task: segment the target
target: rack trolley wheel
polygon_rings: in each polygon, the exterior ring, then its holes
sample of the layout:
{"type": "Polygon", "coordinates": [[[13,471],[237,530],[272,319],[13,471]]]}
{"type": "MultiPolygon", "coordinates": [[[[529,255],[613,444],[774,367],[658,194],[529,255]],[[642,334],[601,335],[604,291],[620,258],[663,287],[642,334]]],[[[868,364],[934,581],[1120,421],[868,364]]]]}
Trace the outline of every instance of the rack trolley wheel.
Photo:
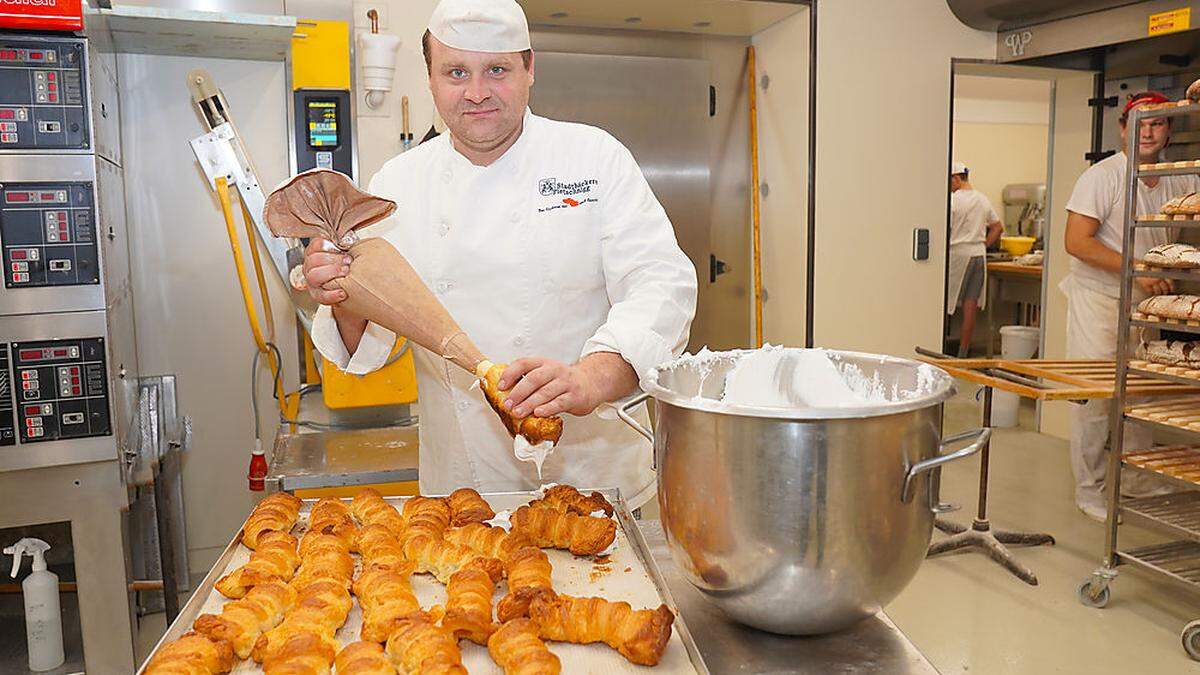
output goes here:
{"type": "MultiPolygon", "coordinates": [[[[1080,602],[1087,607],[1098,608],[1104,608],[1108,603],[1110,596],[1110,587],[1105,583],[1098,595],[1092,596],[1091,589],[1092,580],[1090,579],[1083,582],[1079,587],[1077,592],[1077,596],[1080,602]]],[[[1200,654],[1200,621],[1193,622],[1197,638],[1196,643],[1197,653],[1200,654]]],[[[1185,628],[1185,648],[1188,643],[1185,628]]],[[[1192,657],[1200,660],[1200,655],[1192,657]]],[[[1190,623],[1188,627],[1194,627],[1190,623]]],[[[1189,650],[1189,654],[1193,653],[1189,650]]]]}
{"type": "Polygon", "coordinates": [[[1184,627],[1181,633],[1181,639],[1183,647],[1189,656],[1194,660],[1200,661],[1200,620],[1193,620],[1184,627]]]}

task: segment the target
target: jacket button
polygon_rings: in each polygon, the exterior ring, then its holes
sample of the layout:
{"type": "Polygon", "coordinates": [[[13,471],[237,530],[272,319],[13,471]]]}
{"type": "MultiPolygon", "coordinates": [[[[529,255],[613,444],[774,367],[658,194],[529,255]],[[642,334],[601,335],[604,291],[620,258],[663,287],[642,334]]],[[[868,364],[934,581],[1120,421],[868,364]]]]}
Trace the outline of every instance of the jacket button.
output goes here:
{"type": "Polygon", "coordinates": [[[453,179],[453,174],[451,170],[447,170],[443,172],[442,178],[444,183],[449,184],[453,179]]]}
{"type": "Polygon", "coordinates": [[[525,342],[525,338],[522,336],[518,336],[513,339],[513,344],[518,346],[522,346],[525,342]]]}
{"type": "Polygon", "coordinates": [[[439,226],[438,231],[440,236],[446,236],[450,228],[449,224],[443,221],[439,226]]]}
{"type": "Polygon", "coordinates": [[[469,403],[464,400],[460,400],[457,404],[458,410],[462,411],[466,411],[469,407],[469,403]]]}

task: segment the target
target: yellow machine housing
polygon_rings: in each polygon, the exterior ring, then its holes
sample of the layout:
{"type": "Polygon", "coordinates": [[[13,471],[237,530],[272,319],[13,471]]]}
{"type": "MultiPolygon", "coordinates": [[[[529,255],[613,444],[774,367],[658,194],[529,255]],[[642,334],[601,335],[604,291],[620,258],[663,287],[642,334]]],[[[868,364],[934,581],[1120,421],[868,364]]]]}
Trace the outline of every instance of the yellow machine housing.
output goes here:
{"type": "MultiPolygon", "coordinates": [[[[379,370],[363,376],[350,375],[324,359],[318,364],[311,363],[312,346],[306,335],[306,381],[315,381],[319,373],[325,405],[331,409],[359,408],[408,404],[417,400],[417,387],[412,352],[407,351],[379,370]]],[[[345,21],[298,20],[297,36],[292,39],[292,91],[323,91],[348,94],[351,86],[350,27],[345,21]]],[[[406,346],[402,338],[393,348],[393,357],[406,346]]],[[[306,130],[299,130],[292,142],[299,143],[306,130]]],[[[299,166],[300,171],[310,167],[299,166]]]]}

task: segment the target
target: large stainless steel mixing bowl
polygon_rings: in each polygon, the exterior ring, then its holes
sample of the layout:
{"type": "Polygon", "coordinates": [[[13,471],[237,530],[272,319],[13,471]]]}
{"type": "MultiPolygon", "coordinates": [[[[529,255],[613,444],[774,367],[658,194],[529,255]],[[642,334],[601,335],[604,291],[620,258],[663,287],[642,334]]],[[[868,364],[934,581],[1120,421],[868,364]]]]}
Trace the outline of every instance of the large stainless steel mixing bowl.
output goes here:
{"type": "Polygon", "coordinates": [[[864,407],[825,409],[725,405],[720,401],[726,375],[741,352],[726,352],[704,367],[689,358],[656,368],[644,382],[647,393],[625,406],[620,417],[654,442],[662,522],[673,557],[691,583],[734,620],[765,630],[785,634],[816,634],[840,630],[878,611],[907,585],[924,559],[931,537],[936,497],[928,472],[941,464],[973,454],[987,441],[991,433],[983,428],[943,441],[940,437],[942,403],[956,391],[952,378],[944,371],[910,360],[848,352],[830,352],[841,364],[853,364],[898,391],[917,390],[919,377],[925,386],[916,397],[864,407]],[[657,412],[653,435],[638,426],[627,411],[649,395],[656,399],[657,412]],[[969,440],[971,444],[946,455],[947,446],[969,440]]]}

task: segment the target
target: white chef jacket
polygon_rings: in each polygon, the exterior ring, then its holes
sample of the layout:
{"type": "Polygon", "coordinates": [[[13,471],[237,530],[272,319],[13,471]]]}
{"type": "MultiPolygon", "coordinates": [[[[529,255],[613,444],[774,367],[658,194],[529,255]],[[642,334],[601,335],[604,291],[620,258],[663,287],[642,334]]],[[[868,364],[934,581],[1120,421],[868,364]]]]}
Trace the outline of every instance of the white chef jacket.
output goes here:
{"type": "MultiPolygon", "coordinates": [[[[967,266],[971,258],[986,255],[986,242],[988,226],[1000,220],[986,196],[977,190],[964,188],[952,192],[950,196],[950,252],[948,272],[947,314],[954,314],[967,266]]],[[[979,308],[985,308],[987,292],[979,297],[979,308]]],[[[986,269],[984,289],[986,289],[986,269]]]]}
{"type": "MultiPolygon", "coordinates": [[[[1125,203],[1125,180],[1127,165],[1127,154],[1120,152],[1089,167],[1079,178],[1067,204],[1067,210],[1097,219],[1101,224],[1095,237],[1106,246],[1119,253],[1123,251],[1126,210],[1125,203]]],[[[1137,214],[1157,214],[1165,203],[1175,197],[1194,191],[1200,191],[1200,179],[1196,176],[1161,176],[1156,186],[1152,188],[1139,181],[1137,187],[1137,214]]],[[[1072,257],[1070,261],[1071,273],[1061,286],[1069,294],[1070,284],[1078,284],[1090,290],[1118,298],[1120,278],[1118,274],[1104,270],[1072,257]]],[[[1169,228],[1138,228],[1134,240],[1134,256],[1139,259],[1153,246],[1174,242],[1177,232],[1169,228]]]]}
{"type": "MultiPolygon", "coordinates": [[[[522,134],[504,155],[487,167],[475,166],[452,147],[447,133],[388,161],[370,182],[369,192],[398,202],[395,214],[363,231],[363,236],[380,236],[395,245],[484,354],[497,363],[539,355],[571,364],[590,352],[618,352],[642,378],[649,369],[683,352],[696,306],[697,280],[694,266],[678,246],[671,224],[628,149],[599,128],[541,118],[526,110],[522,134]]],[[[653,497],[655,486],[650,443],[610,415],[566,416],[562,439],[545,463],[540,481],[534,465],[514,459],[511,439],[479,391],[471,389],[475,378],[440,356],[413,345],[420,400],[420,484],[423,494],[443,494],[465,485],[486,492],[536,489],[543,482],[567,483],[581,487],[618,487],[633,508],[653,497]]],[[[347,354],[329,307],[321,306],[313,323],[312,340],[325,358],[351,373],[363,374],[384,365],[395,338],[390,331],[370,323],[354,355],[347,354]]]]}

